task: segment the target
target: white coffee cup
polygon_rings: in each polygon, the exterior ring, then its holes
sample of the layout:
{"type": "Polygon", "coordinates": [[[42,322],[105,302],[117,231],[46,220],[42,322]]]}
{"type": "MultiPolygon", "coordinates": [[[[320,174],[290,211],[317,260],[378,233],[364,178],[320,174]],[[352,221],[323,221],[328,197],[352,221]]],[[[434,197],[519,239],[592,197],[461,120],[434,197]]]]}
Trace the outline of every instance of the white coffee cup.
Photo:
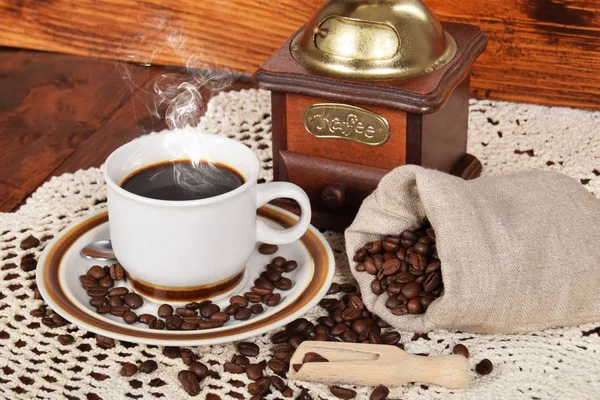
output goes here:
{"type": "Polygon", "coordinates": [[[107,188],[110,235],[115,256],[127,271],[129,283],[135,291],[147,298],[154,301],[186,302],[206,298],[221,298],[242,282],[246,263],[258,242],[277,244],[290,243],[300,238],[308,228],[311,217],[310,202],[305,192],[296,185],[286,182],[256,184],[260,169],[258,159],[251,150],[243,144],[221,136],[197,133],[192,130],[182,130],[144,136],[126,144],[114,151],[108,158],[103,167],[107,188]],[[129,192],[120,186],[125,179],[143,168],[166,161],[187,160],[219,162],[237,171],[246,181],[241,186],[221,195],[197,200],[174,201],[152,199],[129,192]],[[302,212],[300,219],[292,228],[277,231],[256,218],[256,209],[275,198],[291,198],[299,204],[302,212]]]}

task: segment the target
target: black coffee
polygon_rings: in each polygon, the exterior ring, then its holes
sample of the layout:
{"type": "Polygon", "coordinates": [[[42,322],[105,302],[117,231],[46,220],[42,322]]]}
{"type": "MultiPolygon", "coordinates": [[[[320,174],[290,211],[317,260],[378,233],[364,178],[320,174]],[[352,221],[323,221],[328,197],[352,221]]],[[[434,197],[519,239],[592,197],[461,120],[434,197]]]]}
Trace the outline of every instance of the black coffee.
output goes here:
{"type": "Polygon", "coordinates": [[[152,165],[137,171],[126,178],[121,185],[127,191],[147,198],[178,201],[204,199],[220,195],[235,189],[244,183],[244,179],[237,171],[225,165],[213,162],[209,163],[204,161],[196,162],[189,160],[177,160],[152,165]]]}

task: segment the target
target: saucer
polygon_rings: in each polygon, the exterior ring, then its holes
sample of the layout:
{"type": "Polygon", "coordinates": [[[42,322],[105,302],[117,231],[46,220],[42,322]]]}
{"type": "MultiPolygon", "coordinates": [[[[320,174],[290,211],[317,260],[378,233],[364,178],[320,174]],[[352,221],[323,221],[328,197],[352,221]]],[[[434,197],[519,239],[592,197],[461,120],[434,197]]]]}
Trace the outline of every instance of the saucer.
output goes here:
{"type": "MultiPolygon", "coordinates": [[[[246,279],[231,295],[248,292],[254,281],[274,257],[281,256],[298,262],[298,268],[285,275],[293,281],[293,287],[287,291],[275,290],[282,295],[280,303],[272,307],[265,307],[265,311],[245,321],[231,320],[219,328],[189,331],[154,330],[139,322],[129,325],[121,318],[110,314],[99,315],[89,303],[89,297],[79,281],[79,276],[85,274],[92,265],[106,265],[110,263],[85,259],[79,255],[80,249],[91,242],[110,238],[107,210],[102,210],[75,221],[59,233],[45,248],[37,264],[37,285],[43,297],[52,309],[67,320],[85,329],[112,338],[137,343],[172,346],[206,345],[236,341],[262,334],[285,325],[309,311],[325,296],[333,279],[335,266],[333,253],[328,243],[318,230],[311,225],[301,239],[289,244],[281,245],[274,255],[261,255],[257,245],[246,265],[246,279]]],[[[288,228],[297,221],[298,217],[278,207],[267,205],[257,210],[257,216],[272,227],[288,228]]],[[[146,313],[157,315],[158,304],[145,301],[143,306],[135,311],[138,315],[146,313]]],[[[230,303],[225,299],[215,302],[223,309],[230,303]]],[[[130,287],[123,279],[114,286],[130,287]]]]}

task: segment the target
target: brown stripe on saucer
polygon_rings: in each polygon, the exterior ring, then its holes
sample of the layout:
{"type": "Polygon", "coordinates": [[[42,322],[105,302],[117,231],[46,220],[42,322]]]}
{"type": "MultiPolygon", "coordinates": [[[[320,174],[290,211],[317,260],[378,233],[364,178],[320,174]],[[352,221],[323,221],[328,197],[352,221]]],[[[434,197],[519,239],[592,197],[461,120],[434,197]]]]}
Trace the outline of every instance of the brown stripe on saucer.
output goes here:
{"type": "MultiPolygon", "coordinates": [[[[95,318],[95,311],[81,309],[79,305],[75,304],[66,296],[59,279],[60,267],[65,254],[77,239],[90,230],[108,221],[108,216],[106,212],[83,221],[78,225],[71,228],[53,244],[47,256],[42,278],[49,295],[63,313],[69,314],[74,318],[93,327],[117,334],[146,339],[153,339],[176,342],[182,340],[205,340],[236,335],[268,326],[295,313],[310,302],[315,297],[326,282],[330,261],[333,266],[333,260],[329,260],[328,252],[314,232],[308,230],[300,240],[311,256],[313,263],[313,275],[305,289],[285,308],[265,318],[245,324],[204,331],[183,331],[179,332],[144,329],[135,329],[124,326],[117,325],[106,320],[95,318]]],[[[257,210],[257,214],[279,224],[285,228],[292,226],[297,221],[292,217],[274,208],[268,207],[263,207],[257,210]]]]}
{"type": "Polygon", "coordinates": [[[243,279],[245,272],[245,266],[241,271],[231,276],[212,284],[186,287],[174,287],[170,286],[154,285],[134,277],[129,273],[127,273],[127,282],[138,293],[157,302],[188,302],[199,301],[224,294],[234,289],[243,279]]]}

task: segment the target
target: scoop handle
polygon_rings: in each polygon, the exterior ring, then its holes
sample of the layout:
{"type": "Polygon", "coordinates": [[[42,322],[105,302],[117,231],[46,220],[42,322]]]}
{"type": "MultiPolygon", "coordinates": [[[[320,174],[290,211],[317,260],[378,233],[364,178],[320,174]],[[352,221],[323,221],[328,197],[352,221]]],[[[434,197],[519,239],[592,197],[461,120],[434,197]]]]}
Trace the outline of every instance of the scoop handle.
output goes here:
{"type": "Polygon", "coordinates": [[[420,356],[407,354],[405,357],[402,357],[398,364],[398,370],[397,375],[399,383],[416,382],[429,383],[438,385],[453,389],[459,389],[464,387],[470,382],[470,368],[468,360],[464,356],[458,355],[432,356],[420,356]]]}

